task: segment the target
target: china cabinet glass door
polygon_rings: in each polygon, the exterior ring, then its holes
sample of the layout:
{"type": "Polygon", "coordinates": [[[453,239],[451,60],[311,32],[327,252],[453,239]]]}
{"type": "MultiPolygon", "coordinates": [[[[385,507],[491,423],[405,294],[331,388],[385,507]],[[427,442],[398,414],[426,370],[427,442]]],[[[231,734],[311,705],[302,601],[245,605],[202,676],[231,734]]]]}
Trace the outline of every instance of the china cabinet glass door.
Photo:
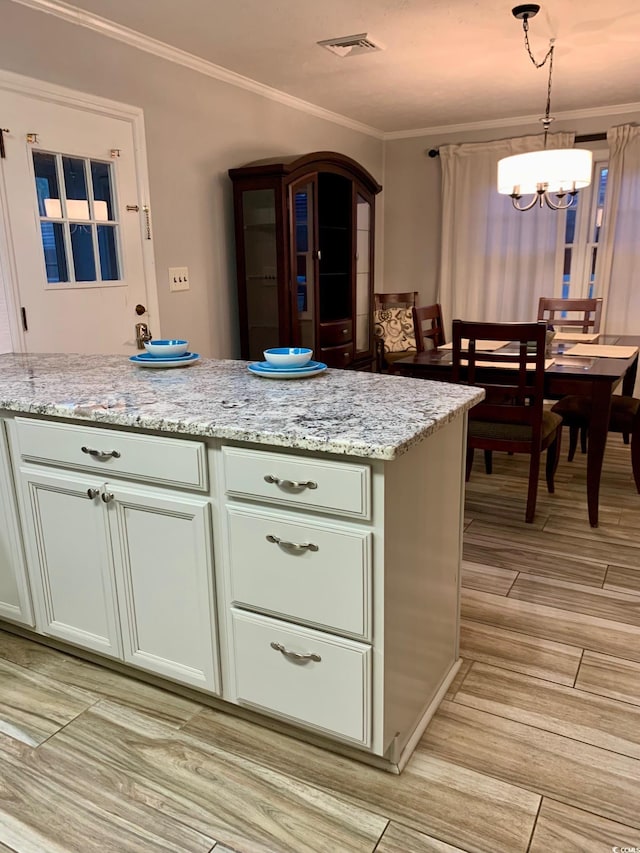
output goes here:
{"type": "Polygon", "coordinates": [[[271,189],[247,190],[242,194],[244,238],[244,260],[248,342],[249,348],[248,359],[263,360],[263,350],[279,344],[279,301],[277,279],[277,257],[275,191],[271,189]]]}
{"type": "Polygon", "coordinates": [[[315,201],[316,186],[315,179],[295,183],[291,187],[290,203],[292,226],[292,253],[291,270],[292,282],[294,329],[295,343],[305,347],[315,348],[315,276],[317,252],[315,250],[315,201]]]}
{"type": "Polygon", "coordinates": [[[359,192],[356,195],[356,299],[356,308],[355,312],[356,326],[355,335],[356,353],[369,351],[371,330],[370,325],[371,308],[370,304],[371,252],[372,247],[371,222],[371,202],[359,192]]]}

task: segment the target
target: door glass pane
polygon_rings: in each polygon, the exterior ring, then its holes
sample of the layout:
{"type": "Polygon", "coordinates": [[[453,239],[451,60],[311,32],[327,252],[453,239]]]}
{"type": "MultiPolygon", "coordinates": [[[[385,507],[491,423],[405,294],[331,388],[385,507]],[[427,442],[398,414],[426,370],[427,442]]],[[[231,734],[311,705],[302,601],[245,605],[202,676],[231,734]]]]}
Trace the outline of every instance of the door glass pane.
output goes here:
{"type": "Polygon", "coordinates": [[[61,211],[55,155],[33,151],[33,156],[35,179],[39,212],[40,217],[61,218],[61,211]]]}
{"type": "Polygon", "coordinates": [[[67,218],[77,220],[90,220],[84,160],[63,156],[62,160],[67,204],[67,218]]]}
{"type": "Polygon", "coordinates": [[[243,192],[244,246],[245,274],[249,358],[263,360],[263,349],[279,345],[279,320],[278,297],[275,193],[272,189],[247,191],[243,192]]]}
{"type": "Polygon", "coordinates": [[[92,234],[92,230],[93,226],[84,225],[79,223],[70,223],[71,240],[75,275],[75,281],[96,281],[96,276],[95,261],[92,234]]]}
{"type": "Polygon", "coordinates": [[[370,280],[371,276],[370,265],[371,241],[370,223],[371,219],[371,210],[369,202],[358,193],[357,197],[356,218],[357,257],[356,264],[356,351],[361,352],[368,351],[370,344],[370,280]]]}
{"type": "Polygon", "coordinates": [[[69,281],[63,231],[62,223],[41,222],[41,234],[47,279],[50,284],[69,281]]]}
{"type": "Polygon", "coordinates": [[[99,221],[110,221],[114,220],[113,211],[111,181],[111,164],[91,160],[91,169],[94,203],[94,218],[99,221]]]}
{"type": "Polygon", "coordinates": [[[102,280],[117,280],[119,276],[118,263],[116,245],[115,227],[108,225],[100,225],[97,227],[98,235],[98,245],[102,280]]]}
{"type": "Polygon", "coordinates": [[[295,241],[294,245],[296,302],[295,307],[297,331],[297,342],[303,346],[314,348],[314,261],[312,248],[313,244],[313,183],[309,182],[301,186],[296,185],[292,188],[294,209],[295,241]]]}

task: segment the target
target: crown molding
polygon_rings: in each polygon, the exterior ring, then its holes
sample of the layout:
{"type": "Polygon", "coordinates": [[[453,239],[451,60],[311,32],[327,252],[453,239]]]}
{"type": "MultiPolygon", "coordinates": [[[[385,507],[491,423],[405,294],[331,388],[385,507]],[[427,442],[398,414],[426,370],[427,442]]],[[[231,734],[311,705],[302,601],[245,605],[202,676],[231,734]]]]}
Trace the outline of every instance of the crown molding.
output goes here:
{"type": "MultiPolygon", "coordinates": [[[[491,130],[540,123],[540,115],[526,115],[499,119],[491,119],[475,122],[427,127],[402,131],[389,131],[384,133],[383,137],[384,141],[425,136],[433,136],[477,130],[491,130]]],[[[555,113],[554,120],[570,120],[594,118],[631,113],[640,113],[640,102],[582,109],[555,113]]]]}
{"type": "Polygon", "coordinates": [[[62,0],[11,0],[16,3],[38,11],[52,15],[69,23],[83,27],[142,51],[210,77],[248,91],[297,110],[382,140],[384,136],[383,131],[320,107],[217,65],[197,56],[90,12],[85,11],[62,0]]]}

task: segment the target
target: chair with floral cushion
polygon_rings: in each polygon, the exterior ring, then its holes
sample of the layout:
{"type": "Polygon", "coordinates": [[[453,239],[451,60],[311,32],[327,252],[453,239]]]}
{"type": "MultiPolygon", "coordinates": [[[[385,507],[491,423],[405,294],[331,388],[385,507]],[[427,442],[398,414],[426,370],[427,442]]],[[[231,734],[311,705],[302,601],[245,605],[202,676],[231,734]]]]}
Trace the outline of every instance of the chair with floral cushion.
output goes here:
{"type": "Polygon", "coordinates": [[[374,293],[374,334],[376,341],[376,368],[378,372],[386,372],[395,361],[417,351],[416,334],[413,311],[418,295],[417,291],[411,292],[385,293],[374,293]]]}

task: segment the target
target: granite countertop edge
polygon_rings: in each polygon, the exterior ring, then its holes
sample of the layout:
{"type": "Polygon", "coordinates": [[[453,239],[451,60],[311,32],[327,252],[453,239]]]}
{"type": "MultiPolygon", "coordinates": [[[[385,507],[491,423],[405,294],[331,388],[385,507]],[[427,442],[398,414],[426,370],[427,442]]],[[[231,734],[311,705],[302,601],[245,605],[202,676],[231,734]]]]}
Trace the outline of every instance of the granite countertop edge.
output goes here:
{"type": "Polygon", "coordinates": [[[121,356],[72,356],[0,355],[0,410],[20,414],[67,419],[80,422],[135,428],[171,434],[219,439],[390,461],[400,456],[475,405],[483,396],[482,389],[404,377],[331,370],[311,381],[302,395],[302,382],[276,382],[255,377],[246,370],[246,362],[206,360],[178,371],[141,371],[121,356]]]}

